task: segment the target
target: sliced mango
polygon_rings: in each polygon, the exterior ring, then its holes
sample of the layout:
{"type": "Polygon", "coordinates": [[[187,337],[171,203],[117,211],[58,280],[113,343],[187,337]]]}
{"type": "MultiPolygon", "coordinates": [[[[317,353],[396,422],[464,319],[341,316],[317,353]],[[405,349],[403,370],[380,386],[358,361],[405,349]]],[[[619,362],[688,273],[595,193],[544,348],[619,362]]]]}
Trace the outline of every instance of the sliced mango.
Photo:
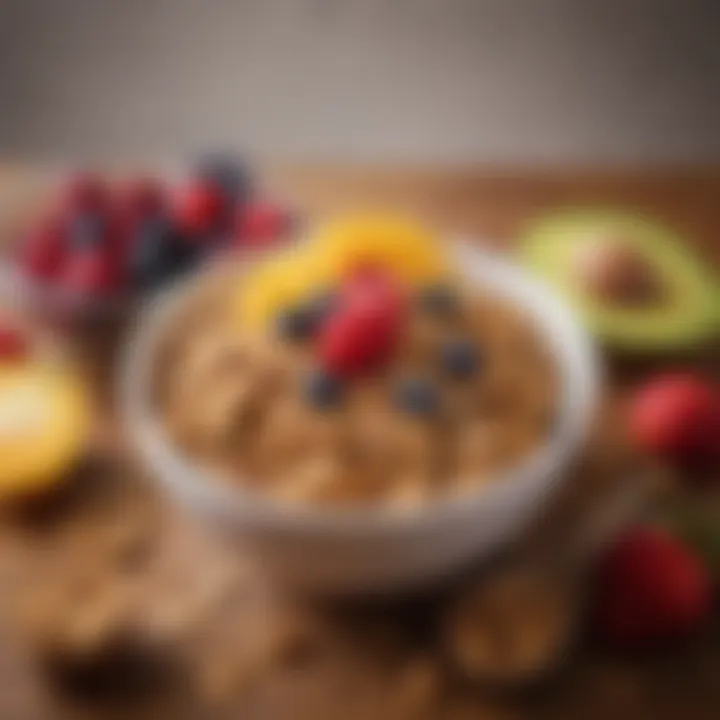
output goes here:
{"type": "Polygon", "coordinates": [[[401,216],[383,215],[370,215],[344,218],[329,222],[323,226],[311,241],[311,246],[324,260],[335,276],[340,277],[353,268],[368,263],[385,265],[401,279],[411,284],[431,282],[439,279],[448,273],[448,259],[437,238],[425,227],[401,216]]]}
{"type": "Polygon", "coordinates": [[[89,405],[85,388],[80,379],[68,369],[35,363],[0,365],[0,498],[30,495],[59,483],[80,457],[85,448],[89,425],[89,405]]]}
{"type": "Polygon", "coordinates": [[[331,269],[320,255],[308,248],[289,250],[268,260],[249,274],[243,282],[237,297],[239,316],[244,327],[253,330],[261,330],[281,310],[296,305],[321,290],[332,282],[331,269]]]}
{"type": "Polygon", "coordinates": [[[347,273],[364,265],[379,265],[385,267],[402,281],[415,285],[437,281],[447,274],[449,267],[448,259],[436,237],[422,226],[402,217],[372,215],[345,218],[326,223],[302,248],[293,247],[270,259],[251,272],[243,283],[237,296],[238,314],[243,325],[251,330],[262,330],[278,312],[309,299],[331,286],[339,284],[347,273]]]}

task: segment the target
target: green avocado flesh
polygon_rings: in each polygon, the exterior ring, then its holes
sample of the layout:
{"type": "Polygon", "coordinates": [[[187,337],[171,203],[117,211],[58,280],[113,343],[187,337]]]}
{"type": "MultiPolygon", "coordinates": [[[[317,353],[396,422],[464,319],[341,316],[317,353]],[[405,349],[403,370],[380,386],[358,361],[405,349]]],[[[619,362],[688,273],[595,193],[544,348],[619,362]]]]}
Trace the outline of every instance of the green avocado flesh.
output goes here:
{"type": "Polygon", "coordinates": [[[644,217],[630,213],[596,211],[571,211],[544,218],[534,225],[521,241],[521,256],[528,267],[558,288],[578,309],[590,330],[609,344],[636,350],[681,349],[709,339],[720,331],[720,287],[711,270],[684,246],[681,238],[670,230],[644,217]],[[572,269],[572,261],[579,242],[604,232],[619,236],[648,261],[658,279],[667,292],[664,302],[643,306],[624,306],[611,303],[584,291],[572,269]]]}

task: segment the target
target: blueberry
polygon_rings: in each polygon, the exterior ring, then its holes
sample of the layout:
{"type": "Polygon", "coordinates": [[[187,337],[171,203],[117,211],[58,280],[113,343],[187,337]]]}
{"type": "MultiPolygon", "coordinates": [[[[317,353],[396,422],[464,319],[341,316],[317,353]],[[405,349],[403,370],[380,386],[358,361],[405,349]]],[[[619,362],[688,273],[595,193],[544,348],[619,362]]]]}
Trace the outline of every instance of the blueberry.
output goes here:
{"type": "Polygon", "coordinates": [[[285,309],[277,315],[276,322],[276,326],[278,335],[282,340],[298,341],[307,340],[312,334],[315,327],[314,317],[308,307],[300,307],[285,309]]]}
{"type": "Polygon", "coordinates": [[[246,163],[236,156],[230,153],[210,153],[200,158],[195,167],[196,174],[201,178],[217,185],[231,203],[243,202],[251,193],[251,174],[246,163]]]}
{"type": "Polygon", "coordinates": [[[455,339],[444,343],[440,348],[440,358],[442,366],[448,374],[456,378],[461,379],[467,378],[473,375],[478,370],[480,363],[480,358],[476,347],[470,340],[464,339],[455,339]]]}
{"type": "Polygon", "coordinates": [[[71,219],[69,229],[70,244],[72,248],[80,250],[94,247],[102,243],[106,235],[107,223],[105,218],[97,213],[90,212],[80,214],[71,219]]]}
{"type": "Polygon", "coordinates": [[[342,398],[343,388],[342,382],[335,376],[331,375],[322,369],[316,369],[310,373],[306,380],[305,389],[305,394],[308,401],[315,407],[321,409],[326,409],[337,405],[342,398]]]}
{"type": "Polygon", "coordinates": [[[429,314],[444,318],[453,317],[457,312],[459,308],[459,303],[457,295],[448,285],[439,284],[428,287],[421,292],[420,299],[420,305],[423,310],[429,314]]]}
{"type": "Polygon", "coordinates": [[[142,290],[156,287],[175,278],[192,267],[198,258],[198,253],[194,246],[179,234],[165,217],[147,218],[138,228],[130,258],[130,275],[134,286],[142,290]]]}
{"type": "Polygon", "coordinates": [[[338,295],[334,292],[327,292],[313,298],[305,304],[280,312],[277,317],[277,328],[278,336],[282,339],[297,341],[306,340],[314,335],[324,320],[334,307],[337,301],[338,295]]]}
{"type": "Polygon", "coordinates": [[[337,305],[339,301],[339,293],[336,291],[327,291],[313,298],[308,305],[308,311],[312,316],[316,329],[334,309],[337,305]]]}
{"type": "Polygon", "coordinates": [[[439,404],[439,396],[436,387],[429,381],[423,378],[405,378],[399,382],[395,392],[395,399],[399,408],[408,414],[419,415],[432,415],[437,411],[439,404]]]}

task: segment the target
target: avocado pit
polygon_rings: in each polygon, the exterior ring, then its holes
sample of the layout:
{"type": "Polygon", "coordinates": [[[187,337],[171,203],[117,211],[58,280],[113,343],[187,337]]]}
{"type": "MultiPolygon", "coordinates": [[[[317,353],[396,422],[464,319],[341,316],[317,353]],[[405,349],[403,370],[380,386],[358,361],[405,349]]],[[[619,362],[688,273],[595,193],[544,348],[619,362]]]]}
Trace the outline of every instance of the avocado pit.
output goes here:
{"type": "Polygon", "coordinates": [[[667,294],[667,289],[653,264],[652,260],[621,235],[610,233],[601,233],[587,238],[580,242],[572,255],[571,266],[574,281],[582,291],[608,304],[625,307],[644,307],[662,304],[667,294]]]}

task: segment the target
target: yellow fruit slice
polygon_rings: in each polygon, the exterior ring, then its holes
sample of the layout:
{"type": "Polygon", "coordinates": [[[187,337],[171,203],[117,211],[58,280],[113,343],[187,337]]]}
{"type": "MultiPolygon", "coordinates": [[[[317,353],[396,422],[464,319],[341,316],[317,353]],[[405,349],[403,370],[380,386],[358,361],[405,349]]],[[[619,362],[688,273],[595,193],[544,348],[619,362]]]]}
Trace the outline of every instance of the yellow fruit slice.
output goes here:
{"type": "Polygon", "coordinates": [[[311,246],[323,259],[323,263],[330,268],[333,276],[340,277],[355,267],[368,263],[384,265],[399,278],[414,285],[438,280],[448,273],[448,259],[440,243],[433,233],[420,224],[401,216],[383,215],[370,215],[344,218],[326,223],[311,241],[311,246]]]}
{"type": "Polygon", "coordinates": [[[80,379],[67,369],[32,363],[0,365],[0,498],[23,496],[56,485],[84,452],[89,425],[89,409],[85,389],[80,379]]]}
{"type": "Polygon", "coordinates": [[[243,325],[252,330],[261,330],[283,309],[294,306],[332,286],[340,283],[346,274],[356,268],[367,264],[384,266],[402,281],[415,285],[437,281],[448,273],[449,266],[447,257],[436,237],[422,226],[402,217],[388,216],[363,216],[345,218],[328,223],[302,248],[292,248],[266,261],[247,275],[237,296],[238,315],[243,325]]]}
{"type": "Polygon", "coordinates": [[[249,273],[243,281],[237,298],[239,315],[243,326],[253,330],[263,329],[280,310],[296,305],[326,287],[332,280],[330,273],[331,269],[320,255],[305,248],[301,250],[291,249],[267,261],[249,273]]]}

